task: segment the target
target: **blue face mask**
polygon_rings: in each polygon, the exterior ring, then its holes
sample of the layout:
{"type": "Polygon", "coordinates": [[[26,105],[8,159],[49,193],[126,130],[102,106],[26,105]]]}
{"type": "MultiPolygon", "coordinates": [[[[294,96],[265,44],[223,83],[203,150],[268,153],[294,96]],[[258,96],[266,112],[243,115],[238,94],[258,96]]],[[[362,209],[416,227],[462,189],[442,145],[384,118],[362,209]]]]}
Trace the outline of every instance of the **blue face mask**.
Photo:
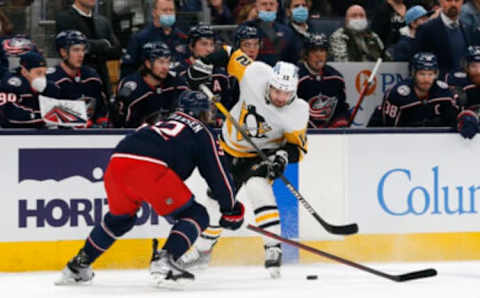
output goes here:
{"type": "Polygon", "coordinates": [[[174,14],[169,15],[164,14],[159,16],[159,21],[162,26],[171,27],[174,23],[175,25],[176,17],[174,14]]]}
{"type": "Polygon", "coordinates": [[[309,13],[307,8],[303,6],[301,6],[294,8],[292,11],[292,18],[294,22],[299,23],[305,23],[307,20],[309,16],[309,13]]]}
{"type": "Polygon", "coordinates": [[[276,17],[276,11],[268,11],[260,10],[258,16],[262,21],[267,22],[271,22],[275,21],[276,17]]]}

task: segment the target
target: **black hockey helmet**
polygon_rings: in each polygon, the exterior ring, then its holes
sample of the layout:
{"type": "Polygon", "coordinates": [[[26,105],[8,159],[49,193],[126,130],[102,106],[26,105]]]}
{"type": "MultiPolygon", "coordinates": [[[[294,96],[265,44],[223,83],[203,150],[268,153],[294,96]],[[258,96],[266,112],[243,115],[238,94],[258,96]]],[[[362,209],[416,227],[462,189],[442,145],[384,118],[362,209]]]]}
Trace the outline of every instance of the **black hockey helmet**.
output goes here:
{"type": "Polygon", "coordinates": [[[168,58],[172,56],[171,52],[169,48],[164,42],[159,41],[155,41],[153,42],[149,42],[147,43],[143,46],[142,51],[143,61],[148,60],[152,61],[152,62],[159,58],[163,57],[168,58]]]}
{"type": "Polygon", "coordinates": [[[319,49],[328,50],[329,46],[329,42],[328,39],[325,34],[321,33],[319,34],[311,34],[307,37],[305,39],[304,44],[304,48],[307,53],[311,50],[317,50],[319,49]]]}
{"type": "Polygon", "coordinates": [[[178,110],[190,115],[198,119],[203,112],[208,112],[210,109],[210,103],[208,98],[203,92],[197,91],[185,91],[180,94],[178,101],[178,110]]]}
{"type": "Polygon", "coordinates": [[[251,39],[256,39],[260,40],[261,39],[260,34],[257,28],[252,26],[245,25],[241,25],[235,30],[234,35],[234,47],[236,48],[240,48],[240,44],[242,40],[251,39]]]}
{"type": "Polygon", "coordinates": [[[59,33],[58,33],[55,39],[55,43],[57,52],[60,52],[60,49],[65,49],[68,51],[69,48],[74,45],[81,44],[85,45],[86,49],[88,49],[88,42],[87,38],[84,34],[79,31],[75,30],[66,30],[59,33]]]}
{"type": "Polygon", "coordinates": [[[211,38],[215,39],[216,37],[214,31],[212,27],[208,25],[197,25],[199,26],[194,26],[190,28],[188,35],[188,44],[193,46],[193,45],[198,39],[203,38],[211,38]]]}
{"type": "Polygon", "coordinates": [[[474,62],[480,62],[480,46],[469,46],[468,49],[466,57],[465,57],[467,64],[474,62]]]}
{"type": "Polygon", "coordinates": [[[439,69],[438,61],[436,56],[432,53],[428,52],[417,52],[412,58],[409,64],[409,69],[412,74],[420,70],[431,70],[438,71],[439,69]]]}
{"type": "Polygon", "coordinates": [[[19,35],[8,39],[5,39],[2,43],[2,45],[3,49],[7,56],[16,57],[20,56],[31,51],[37,51],[35,44],[29,38],[22,36],[19,35]]]}

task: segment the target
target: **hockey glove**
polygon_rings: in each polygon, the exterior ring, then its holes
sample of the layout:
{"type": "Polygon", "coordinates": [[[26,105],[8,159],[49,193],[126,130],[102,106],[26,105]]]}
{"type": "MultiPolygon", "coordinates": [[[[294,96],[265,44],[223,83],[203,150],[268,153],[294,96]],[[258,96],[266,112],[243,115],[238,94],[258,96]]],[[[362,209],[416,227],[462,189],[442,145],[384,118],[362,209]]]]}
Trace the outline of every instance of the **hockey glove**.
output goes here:
{"type": "Polygon", "coordinates": [[[201,59],[197,59],[187,70],[187,81],[189,85],[192,90],[198,90],[200,85],[209,82],[211,78],[213,71],[213,65],[209,64],[205,64],[201,59]]]}
{"type": "Polygon", "coordinates": [[[469,110],[464,110],[458,115],[457,120],[457,129],[464,138],[472,139],[475,136],[479,129],[479,122],[478,117],[473,111],[469,110]]]}
{"type": "Polygon", "coordinates": [[[268,157],[272,161],[269,167],[268,176],[268,178],[274,180],[280,177],[283,173],[288,163],[288,154],[286,151],[282,150],[277,150],[275,154],[268,157]]]}
{"type": "Polygon", "coordinates": [[[244,219],[244,207],[242,203],[238,201],[237,201],[234,206],[233,210],[227,211],[225,211],[221,210],[222,215],[219,223],[221,227],[231,230],[236,230],[240,228],[243,223],[244,219]]]}

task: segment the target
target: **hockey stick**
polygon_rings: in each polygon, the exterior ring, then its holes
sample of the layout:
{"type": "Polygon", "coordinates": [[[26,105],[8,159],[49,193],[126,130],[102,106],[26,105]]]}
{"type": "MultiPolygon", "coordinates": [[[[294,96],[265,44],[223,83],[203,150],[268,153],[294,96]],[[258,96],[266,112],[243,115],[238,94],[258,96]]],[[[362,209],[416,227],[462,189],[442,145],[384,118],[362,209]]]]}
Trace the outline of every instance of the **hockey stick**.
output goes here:
{"type": "MultiPolygon", "coordinates": [[[[299,192],[295,188],[286,177],[282,174],[280,178],[289,190],[296,198],[307,210],[324,228],[324,229],[333,234],[344,235],[348,235],[353,234],[358,232],[358,228],[357,224],[352,224],[337,226],[338,225],[333,225],[327,222],[321,217],[317,213],[313,208],[299,192]]],[[[245,131],[231,115],[229,112],[210,90],[209,88],[202,84],[200,87],[201,91],[205,93],[209,98],[216,106],[225,117],[231,121],[235,127],[241,134],[245,139],[255,150],[264,161],[270,161],[266,155],[253,141],[250,137],[245,131]]]]}
{"type": "Polygon", "coordinates": [[[305,245],[299,242],[285,238],[273,233],[267,231],[258,227],[248,224],[247,228],[253,231],[268,237],[275,239],[293,246],[299,248],[335,261],[378,276],[392,280],[396,282],[402,282],[417,279],[423,278],[430,277],[437,275],[437,271],[434,269],[427,269],[396,275],[389,274],[360,264],[314,248],[310,246],[305,245]]]}
{"type": "Polygon", "coordinates": [[[357,113],[362,103],[366,93],[368,89],[372,84],[379,67],[382,62],[382,58],[378,58],[378,59],[374,67],[372,72],[369,77],[367,81],[360,93],[359,100],[358,98],[357,103],[353,110],[349,120],[348,123],[347,127],[348,127],[352,124],[357,113]]]}

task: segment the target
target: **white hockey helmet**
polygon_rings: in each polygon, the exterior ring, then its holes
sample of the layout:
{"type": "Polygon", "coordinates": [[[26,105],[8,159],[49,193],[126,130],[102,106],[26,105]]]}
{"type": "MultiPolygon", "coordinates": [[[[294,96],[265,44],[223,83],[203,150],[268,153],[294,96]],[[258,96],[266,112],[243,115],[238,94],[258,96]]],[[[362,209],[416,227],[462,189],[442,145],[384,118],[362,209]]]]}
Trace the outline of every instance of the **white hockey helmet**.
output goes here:
{"type": "Polygon", "coordinates": [[[273,87],[279,90],[286,92],[291,92],[291,96],[287,103],[290,104],[296,97],[297,88],[298,84],[298,68],[293,64],[285,62],[280,61],[275,64],[273,68],[273,74],[271,80],[267,83],[266,94],[266,99],[267,103],[271,103],[270,92],[270,88],[273,87]]]}

